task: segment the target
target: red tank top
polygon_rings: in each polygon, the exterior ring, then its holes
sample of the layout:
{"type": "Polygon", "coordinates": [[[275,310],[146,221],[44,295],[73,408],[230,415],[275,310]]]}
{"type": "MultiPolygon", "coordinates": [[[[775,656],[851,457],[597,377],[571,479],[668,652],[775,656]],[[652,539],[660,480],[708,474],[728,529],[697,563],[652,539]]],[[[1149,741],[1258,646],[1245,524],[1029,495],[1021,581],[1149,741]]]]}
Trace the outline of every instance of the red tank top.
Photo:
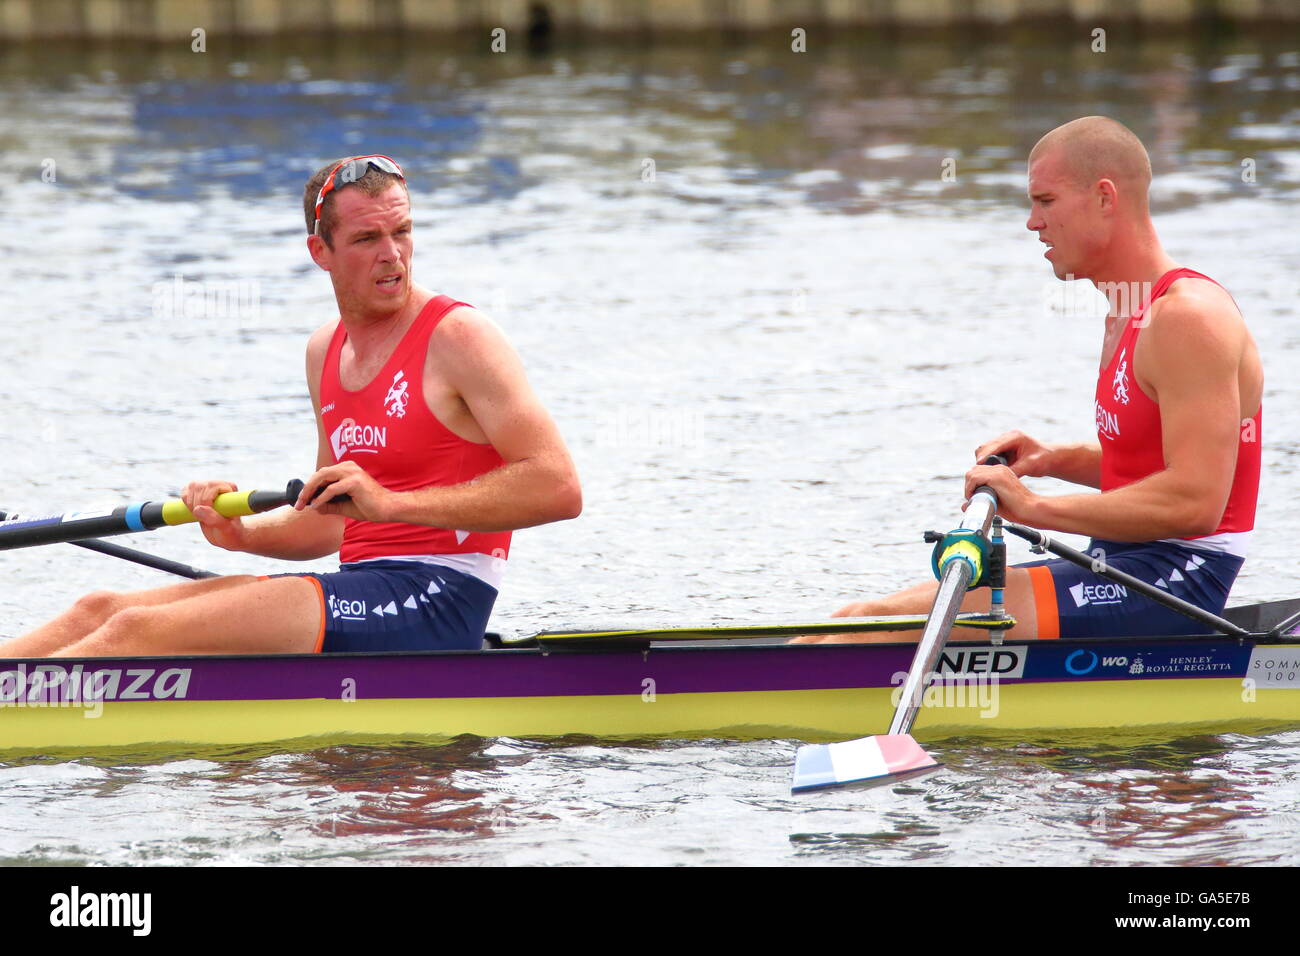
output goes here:
{"type": "MultiPolygon", "coordinates": [[[[1095,395],[1096,426],[1101,450],[1101,491],[1128,485],[1165,468],[1159,406],[1138,387],[1133,370],[1133,356],[1143,324],[1140,320],[1153,302],[1165,294],[1175,281],[1185,277],[1210,278],[1192,270],[1179,267],[1164,274],[1154,285],[1147,300],[1131,316],[1109,363],[1101,369],[1095,395]]],[[[1218,538],[1215,547],[1240,553],[1244,551],[1229,546],[1224,536],[1253,530],[1259,482],[1262,436],[1260,430],[1262,409],[1240,425],[1236,466],[1228,501],[1216,531],[1204,538],[1218,538]]]]}
{"type": "MultiPolygon", "coordinates": [[[[364,388],[352,392],[341,387],[338,358],[348,334],[340,321],[330,342],[322,371],[320,398],[324,428],[336,461],[354,460],[383,487],[395,491],[408,491],[430,486],[462,484],[505,463],[492,445],[469,442],[452,432],[427,408],[422,383],[430,336],[448,311],[465,304],[442,295],[430,299],[394,350],[384,367],[364,388]]],[[[384,557],[454,555],[485,555],[499,560],[508,557],[511,532],[469,532],[403,523],[377,523],[347,519],[339,558],[344,563],[384,557]]]]}

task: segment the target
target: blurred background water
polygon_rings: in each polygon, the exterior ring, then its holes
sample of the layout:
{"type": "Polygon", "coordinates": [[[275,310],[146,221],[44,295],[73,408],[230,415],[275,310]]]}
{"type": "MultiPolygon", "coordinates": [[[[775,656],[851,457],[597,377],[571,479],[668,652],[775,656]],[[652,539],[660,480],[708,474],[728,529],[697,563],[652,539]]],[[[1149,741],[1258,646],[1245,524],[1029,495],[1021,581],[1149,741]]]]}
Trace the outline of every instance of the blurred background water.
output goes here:
{"type": "MultiPolygon", "coordinates": [[[[460,42],[377,37],[210,45],[210,53],[48,43],[0,47],[0,203],[0,357],[1,507],[34,513],[161,496],[200,476],[265,487],[311,472],[315,433],[302,368],[306,335],[335,315],[329,283],[306,256],[300,192],[309,173],[337,154],[384,151],[406,166],[415,213],[417,281],[482,307],[506,329],[571,447],[585,485],[582,519],[518,533],[493,627],[508,632],[608,620],[698,620],[827,614],[851,598],[901,587],[929,573],[920,530],[943,525],[959,508],[960,479],[978,442],[1013,426],[1050,440],[1088,437],[1104,302],[1089,284],[1055,282],[1025,221],[1024,156],[1043,131],[1082,114],[1104,113],[1131,125],[1152,152],[1156,224],[1173,257],[1222,281],[1241,305],[1266,361],[1264,467],[1257,535],[1233,602],[1300,595],[1292,544],[1299,446],[1296,305],[1300,284],[1300,44],[1281,32],[1112,33],[1104,55],[1067,30],[836,34],[835,42],[795,55],[783,34],[641,46],[608,44],[494,55],[460,42]]],[[[1108,863],[1298,862],[1295,788],[1300,736],[1202,737],[1130,745],[1086,739],[942,743],[948,771],[886,792],[791,800],[786,789],[793,743],[462,740],[374,747],[24,757],[0,763],[0,858],[13,862],[287,862],[678,863],[933,862],[1108,863]]],[[[0,553],[0,635],[21,633],[91,588],[139,589],[168,579],[73,548],[0,553]]],[[[133,544],[218,571],[279,571],[291,566],[210,550],[192,528],[136,536],[133,544]]]]}

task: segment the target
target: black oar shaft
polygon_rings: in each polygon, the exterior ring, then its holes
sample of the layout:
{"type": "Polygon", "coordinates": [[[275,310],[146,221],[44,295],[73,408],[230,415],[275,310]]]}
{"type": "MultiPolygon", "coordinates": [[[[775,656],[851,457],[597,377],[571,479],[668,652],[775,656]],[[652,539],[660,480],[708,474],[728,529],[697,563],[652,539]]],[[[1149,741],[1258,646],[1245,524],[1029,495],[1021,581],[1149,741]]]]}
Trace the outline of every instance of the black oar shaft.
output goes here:
{"type": "Polygon", "coordinates": [[[132,562],[144,566],[194,580],[218,577],[216,573],[200,569],[178,562],[121,546],[113,543],[95,540],[71,541],[70,544],[92,551],[132,562]]]}
{"type": "Polygon", "coordinates": [[[1055,555],[1137,592],[1161,604],[1228,635],[1239,637],[1250,637],[1250,632],[1223,618],[1165,592],[1158,587],[1108,565],[1103,558],[1087,555],[1057,541],[1040,531],[1010,522],[1004,522],[1004,529],[1055,555]]]}
{"type": "MultiPolygon", "coordinates": [[[[195,580],[218,577],[216,573],[204,570],[112,543],[95,540],[67,542],[75,546],[125,560],[158,570],[195,580]]],[[[4,521],[8,514],[4,510],[0,510],[0,522],[4,521]]]]}
{"type": "MultiPolygon", "coordinates": [[[[108,511],[84,513],[77,512],[34,518],[17,518],[0,523],[0,550],[68,542],[148,530],[166,526],[192,522],[196,519],[180,499],[171,499],[161,502],[147,502],[119,507],[108,511]]],[[[217,511],[229,517],[260,513],[294,502],[301,492],[304,483],[295,479],[282,491],[233,492],[219,495],[212,505],[217,511]]]]}

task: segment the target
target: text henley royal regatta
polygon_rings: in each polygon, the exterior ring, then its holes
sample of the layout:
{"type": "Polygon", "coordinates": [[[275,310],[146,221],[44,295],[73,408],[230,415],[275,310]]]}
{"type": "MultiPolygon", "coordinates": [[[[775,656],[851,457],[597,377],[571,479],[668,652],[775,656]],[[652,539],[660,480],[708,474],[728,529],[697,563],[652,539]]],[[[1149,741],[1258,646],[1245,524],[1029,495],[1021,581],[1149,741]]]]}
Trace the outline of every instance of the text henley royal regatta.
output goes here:
{"type": "MultiPolygon", "coordinates": [[[[1101,369],[1095,395],[1096,426],[1101,450],[1101,492],[1128,485],[1165,468],[1159,406],[1136,383],[1133,358],[1145,315],[1153,302],[1165,294],[1176,280],[1187,277],[1210,279],[1192,270],[1181,268],[1167,271],[1155,284],[1146,302],[1131,316],[1109,363],[1101,369]]],[[[1225,510],[1215,531],[1203,537],[1182,539],[1178,542],[1245,557],[1246,545],[1254,524],[1261,467],[1261,407],[1253,416],[1241,422],[1233,481],[1225,510]]]]}
{"type": "MultiPolygon", "coordinates": [[[[435,296],[421,311],[380,372],[363,388],[352,392],[342,387],[339,375],[340,352],[348,334],[340,321],[330,342],[322,371],[320,397],[324,429],[336,461],[353,460],[383,487],[394,492],[460,484],[501,466],[505,462],[491,445],[471,442],[450,431],[427,407],[422,385],[430,337],[444,316],[454,308],[465,304],[446,296],[435,296]]],[[[457,568],[499,588],[501,569],[510,547],[511,532],[470,532],[411,524],[356,521],[348,518],[339,557],[344,564],[377,559],[431,560],[457,568]]]]}

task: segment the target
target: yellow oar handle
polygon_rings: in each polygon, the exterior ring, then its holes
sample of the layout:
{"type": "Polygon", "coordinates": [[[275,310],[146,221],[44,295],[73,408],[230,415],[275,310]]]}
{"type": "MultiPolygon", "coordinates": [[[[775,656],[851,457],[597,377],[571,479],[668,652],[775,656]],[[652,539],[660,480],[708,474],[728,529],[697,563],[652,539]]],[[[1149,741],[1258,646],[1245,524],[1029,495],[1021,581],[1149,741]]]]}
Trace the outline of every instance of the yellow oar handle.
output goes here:
{"type": "MultiPolygon", "coordinates": [[[[223,516],[229,518],[248,516],[293,503],[301,493],[303,481],[295,479],[289,483],[285,491],[242,491],[222,493],[213,500],[212,507],[223,516]]],[[[193,522],[197,519],[181,499],[170,499],[161,503],[161,517],[167,526],[193,522]]]]}

